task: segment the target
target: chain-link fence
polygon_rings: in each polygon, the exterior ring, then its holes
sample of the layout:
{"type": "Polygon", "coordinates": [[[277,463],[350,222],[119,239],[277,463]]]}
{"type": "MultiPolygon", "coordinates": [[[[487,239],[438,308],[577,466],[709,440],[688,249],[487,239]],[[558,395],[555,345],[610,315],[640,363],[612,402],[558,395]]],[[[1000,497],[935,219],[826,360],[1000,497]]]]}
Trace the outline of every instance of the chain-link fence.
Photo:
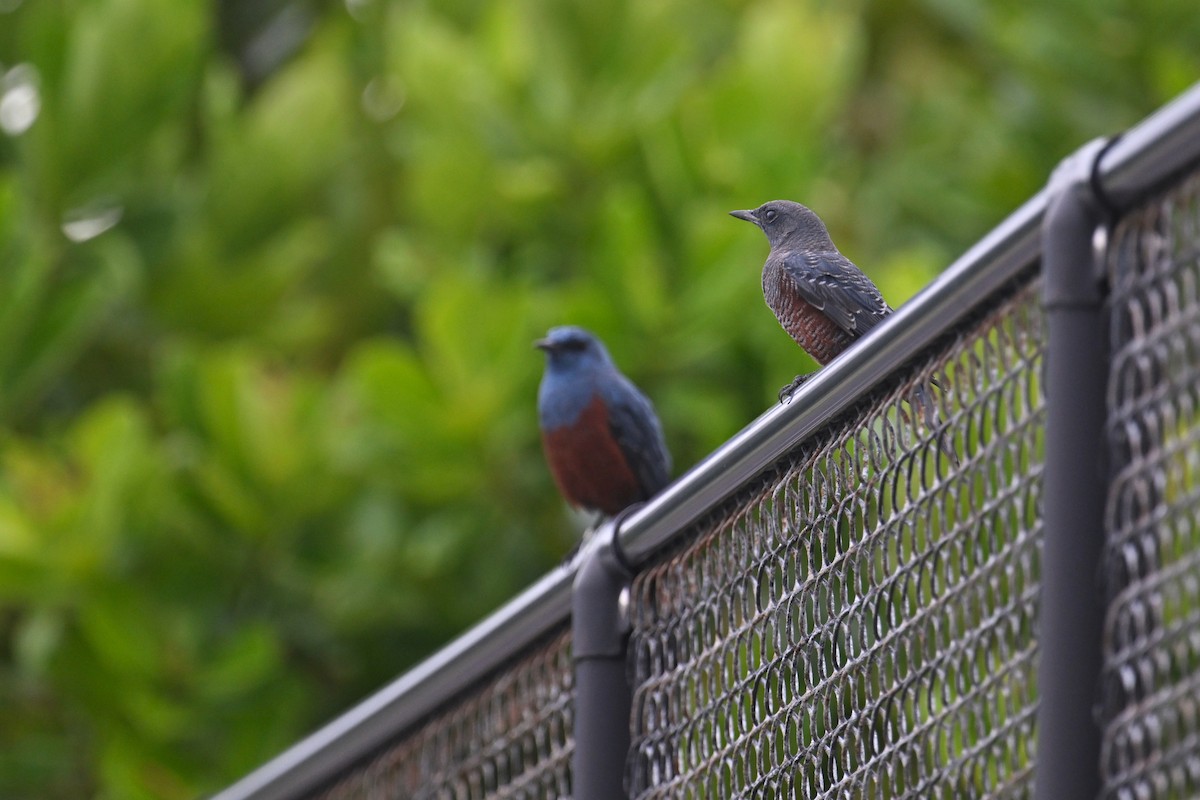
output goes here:
{"type": "Polygon", "coordinates": [[[1167,195],[1126,217],[1114,233],[1107,264],[1111,290],[1110,313],[1113,347],[1108,396],[1108,429],[1113,475],[1106,509],[1108,613],[1104,630],[1104,732],[1102,760],[1106,797],[1123,799],[1200,797],[1200,176],[1193,176],[1167,195]]]}
{"type": "Polygon", "coordinates": [[[578,562],[555,572],[431,660],[219,796],[223,800],[278,798],[606,798],[594,776],[621,775],[631,798],[917,798],[1032,797],[1180,798],[1200,796],[1200,177],[1200,86],[1127,135],[1120,148],[1095,146],[1082,177],[1035,197],[881,329],[822,370],[787,407],[774,408],[632,517],[602,527],[578,562]],[[1064,382],[1062,342],[1087,337],[1093,318],[1111,343],[1097,363],[1107,377],[1107,399],[1064,382]],[[1075,457],[1054,421],[1086,404],[1092,456],[1075,457]],[[1096,652],[1063,647],[1074,621],[1080,608],[1096,652]],[[1063,288],[1106,299],[1084,309],[1063,288]],[[1074,541],[1093,543],[1097,558],[1063,547],[1074,541]],[[1043,247],[1042,232],[1071,232],[1043,247]],[[1108,234],[1103,247],[1092,249],[1095,230],[1108,234]]]}
{"type": "Polygon", "coordinates": [[[1027,790],[1032,773],[1040,494],[1042,317],[1036,280],[1030,280],[957,337],[915,380],[936,380],[940,423],[953,433],[954,459],[940,450],[937,433],[909,410],[910,384],[869,399],[724,508],[685,548],[638,575],[633,582],[634,747],[630,757],[630,795],[639,798],[718,797],[975,797],[1027,790]]]}
{"type": "Polygon", "coordinates": [[[488,677],[486,681],[355,769],[318,797],[322,800],[485,800],[511,800],[571,797],[569,765],[573,746],[573,706],[569,632],[564,632],[488,677]]]}

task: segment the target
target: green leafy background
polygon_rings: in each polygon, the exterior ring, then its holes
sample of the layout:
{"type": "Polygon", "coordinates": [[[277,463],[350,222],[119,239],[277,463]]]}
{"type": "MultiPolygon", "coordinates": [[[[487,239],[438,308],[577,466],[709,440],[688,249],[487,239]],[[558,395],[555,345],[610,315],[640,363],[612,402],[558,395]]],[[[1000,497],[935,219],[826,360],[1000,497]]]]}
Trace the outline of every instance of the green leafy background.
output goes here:
{"type": "Polygon", "coordinates": [[[821,212],[841,246],[898,305],[1044,183],[1055,163],[1085,141],[1129,126],[1200,78],[1200,19],[1193,0],[1057,0],[1026,4],[969,0],[616,0],[598,3],[546,0],[221,0],[5,0],[0,3],[0,120],[31,84],[40,100],[33,125],[0,134],[0,797],[189,798],[221,788],[400,673],[557,563],[582,526],[557,497],[541,459],[533,407],[542,362],[529,343],[553,324],[582,323],[603,336],[618,362],[655,400],[680,472],[753,420],[794,373],[813,368],[763,307],[758,276],[766,241],[725,212],[785,196],[821,212]]]}

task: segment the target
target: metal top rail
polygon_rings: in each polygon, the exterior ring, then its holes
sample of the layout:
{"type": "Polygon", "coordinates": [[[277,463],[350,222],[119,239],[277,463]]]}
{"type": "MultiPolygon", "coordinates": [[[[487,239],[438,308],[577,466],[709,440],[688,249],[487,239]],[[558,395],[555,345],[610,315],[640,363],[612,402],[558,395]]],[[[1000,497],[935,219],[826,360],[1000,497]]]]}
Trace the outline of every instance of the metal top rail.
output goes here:
{"type": "Polygon", "coordinates": [[[568,618],[573,571],[560,567],[549,573],[489,617],[373,695],[215,796],[214,800],[265,800],[269,798],[297,798],[307,793],[361,759],[525,647],[568,618]]]}
{"type": "MultiPolygon", "coordinates": [[[[825,367],[785,405],[774,406],[623,522],[616,539],[629,562],[639,565],[664,544],[750,480],[893,372],[931,345],[947,329],[1040,257],[1040,226],[1050,198],[1044,190],[1026,202],[859,344],[825,367]]],[[[489,617],[386,687],[215,796],[217,800],[259,800],[300,797],[366,757],[568,618],[575,566],[555,569],[489,617]]],[[[1098,188],[1114,207],[1125,207],[1200,157],[1200,87],[1199,83],[1103,149],[1093,172],[1098,188]]]]}

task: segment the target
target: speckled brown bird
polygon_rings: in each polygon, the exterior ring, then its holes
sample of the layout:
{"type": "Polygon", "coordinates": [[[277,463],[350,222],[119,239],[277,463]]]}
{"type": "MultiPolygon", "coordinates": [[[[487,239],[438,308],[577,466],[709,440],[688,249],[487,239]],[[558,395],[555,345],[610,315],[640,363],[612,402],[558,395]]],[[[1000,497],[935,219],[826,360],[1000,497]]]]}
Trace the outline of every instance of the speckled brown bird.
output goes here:
{"type": "MultiPolygon", "coordinates": [[[[764,233],[770,245],[770,251],[763,268],[762,287],[767,304],[792,338],[821,365],[826,364],[890,315],[893,311],[872,281],[834,245],[822,220],[809,208],[793,201],[777,200],[768,202],[753,210],[730,211],[731,216],[756,224],[764,233]]],[[[935,405],[926,388],[918,384],[912,395],[913,404],[931,429],[937,429],[935,405]]],[[[780,390],[779,399],[784,403],[810,375],[798,375],[793,382],[780,390]]],[[[939,446],[956,462],[957,457],[945,430],[938,434],[939,446]]]]}
{"type": "MultiPolygon", "coordinates": [[[[755,209],[730,212],[732,216],[756,224],[767,237],[771,248],[762,273],[763,292],[767,303],[783,327],[802,348],[820,364],[826,364],[893,312],[870,279],[835,247],[821,218],[807,207],[792,201],[774,200],[755,209]]],[[[780,392],[780,400],[784,399],[809,376],[797,376],[797,380],[780,392]]]]}

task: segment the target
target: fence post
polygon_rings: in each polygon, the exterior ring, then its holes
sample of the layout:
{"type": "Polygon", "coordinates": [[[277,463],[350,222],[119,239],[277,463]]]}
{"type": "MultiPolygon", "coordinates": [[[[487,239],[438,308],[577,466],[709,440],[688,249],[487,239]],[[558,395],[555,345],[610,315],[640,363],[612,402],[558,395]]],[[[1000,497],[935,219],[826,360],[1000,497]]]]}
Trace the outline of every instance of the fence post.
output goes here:
{"type": "Polygon", "coordinates": [[[1103,604],[1099,576],[1104,539],[1103,518],[1106,488],[1104,432],[1109,339],[1103,311],[1104,290],[1094,237],[1105,218],[1093,182],[1093,170],[1106,144],[1096,140],[1060,164],[1050,181],[1048,210],[1043,224],[1043,298],[1048,327],[1045,379],[1047,406],[1044,477],[1044,536],[1039,617],[1038,711],[1035,798],[1042,800],[1094,800],[1099,790],[1100,729],[1095,716],[1100,669],[1103,604]]]}
{"type": "Polygon", "coordinates": [[[572,786],[574,800],[614,800],[627,797],[624,783],[630,738],[631,695],[627,679],[626,652],[630,626],[622,595],[632,575],[617,549],[616,535],[617,525],[611,522],[596,531],[590,544],[586,545],[575,581],[572,597],[572,654],[575,683],[574,746],[572,768],[572,786]]]}

